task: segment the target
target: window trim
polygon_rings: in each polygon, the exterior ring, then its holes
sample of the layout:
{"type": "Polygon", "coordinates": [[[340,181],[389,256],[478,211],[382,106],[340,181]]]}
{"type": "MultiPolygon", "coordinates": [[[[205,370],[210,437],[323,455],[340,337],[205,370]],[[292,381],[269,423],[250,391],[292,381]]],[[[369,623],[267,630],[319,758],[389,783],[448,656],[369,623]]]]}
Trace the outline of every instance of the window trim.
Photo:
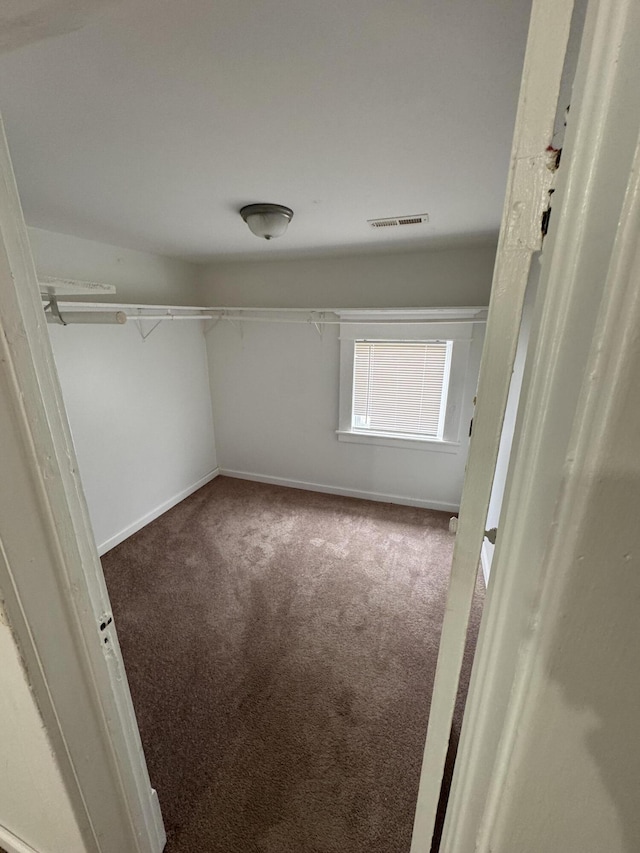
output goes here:
{"type": "Polygon", "coordinates": [[[464,404],[464,395],[474,324],[470,323],[435,324],[421,323],[377,323],[370,326],[345,322],[340,327],[340,355],[339,416],[336,436],[339,441],[427,451],[455,453],[461,448],[461,415],[464,404]],[[359,431],[352,428],[353,381],[355,341],[361,339],[386,341],[391,340],[426,341],[433,340],[453,341],[445,406],[443,407],[444,419],[442,438],[425,438],[359,431]]]}
{"type": "Polygon", "coordinates": [[[452,453],[457,452],[461,442],[447,441],[443,439],[427,438],[418,438],[414,436],[403,436],[398,434],[367,432],[362,432],[354,430],[343,430],[337,429],[336,433],[339,441],[412,449],[416,449],[452,453]]]}

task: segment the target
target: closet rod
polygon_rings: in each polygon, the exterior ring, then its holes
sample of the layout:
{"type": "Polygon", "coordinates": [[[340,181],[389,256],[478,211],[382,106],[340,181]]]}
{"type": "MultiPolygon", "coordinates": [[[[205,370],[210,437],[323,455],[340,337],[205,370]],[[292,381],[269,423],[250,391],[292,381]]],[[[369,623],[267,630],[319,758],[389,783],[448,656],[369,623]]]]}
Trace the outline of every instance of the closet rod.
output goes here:
{"type": "Polygon", "coordinates": [[[486,318],[471,317],[418,319],[404,318],[399,319],[389,318],[359,319],[327,319],[320,316],[301,318],[255,317],[233,315],[222,313],[218,315],[213,315],[214,320],[226,320],[244,323],[246,322],[292,323],[312,325],[316,324],[321,325],[399,325],[405,324],[414,325],[449,324],[472,323],[486,323],[486,318]]]}
{"type": "Polygon", "coordinates": [[[212,314],[192,315],[176,315],[172,314],[156,315],[126,314],[127,319],[134,320],[161,321],[172,320],[196,320],[217,319],[212,314]]]}
{"type": "Polygon", "coordinates": [[[212,315],[152,315],[126,314],[121,311],[114,312],[96,311],[69,311],[63,310],[58,316],[48,313],[46,314],[48,323],[56,325],[85,324],[116,324],[123,325],[129,320],[143,320],[155,322],[171,320],[203,320],[214,319],[212,315]]]}
{"type": "Polygon", "coordinates": [[[127,322],[127,315],[121,311],[113,312],[71,311],[65,311],[57,315],[46,312],[47,323],[58,325],[79,324],[117,324],[122,325],[127,322]]]}
{"type": "Polygon", "coordinates": [[[486,323],[486,309],[480,306],[455,308],[451,307],[431,309],[328,309],[217,307],[169,306],[117,303],[67,301],[56,303],[57,311],[47,312],[48,322],[61,323],[123,323],[128,320],[158,322],[169,320],[227,320],[231,322],[266,322],[306,324],[316,326],[347,324],[361,326],[384,325],[423,325],[473,323],[486,323]]]}
{"type": "Polygon", "coordinates": [[[78,307],[87,309],[122,310],[128,313],[135,310],[158,311],[172,311],[195,312],[200,311],[217,314],[223,312],[245,312],[267,314],[277,313],[334,314],[338,316],[345,322],[349,322],[349,315],[402,314],[412,312],[447,312],[452,316],[467,316],[472,317],[488,311],[487,306],[454,306],[432,307],[427,306],[376,308],[367,307],[359,308],[277,307],[216,306],[170,305],[163,305],[144,303],[91,302],[76,300],[59,300],[60,309],[72,310],[78,307]]]}
{"type": "Polygon", "coordinates": [[[458,312],[458,315],[463,314],[471,316],[488,311],[488,306],[448,306],[434,307],[424,306],[376,308],[372,307],[352,308],[274,307],[216,306],[207,306],[202,309],[213,312],[229,312],[294,313],[335,314],[346,318],[351,314],[358,314],[393,313],[397,314],[413,312],[424,312],[428,311],[439,312],[458,312]]]}
{"type": "Polygon", "coordinates": [[[318,316],[301,318],[281,317],[255,317],[239,315],[222,314],[180,315],[126,314],[122,311],[112,312],[86,310],[82,311],[68,311],[64,310],[60,312],[61,321],[54,315],[47,313],[47,321],[52,324],[60,325],[73,324],[124,324],[129,320],[150,322],[173,321],[224,320],[241,323],[247,322],[280,323],[311,325],[362,325],[366,326],[379,325],[431,325],[479,323],[487,323],[485,318],[480,319],[471,317],[418,319],[405,318],[397,319],[382,318],[342,320],[318,316]]]}

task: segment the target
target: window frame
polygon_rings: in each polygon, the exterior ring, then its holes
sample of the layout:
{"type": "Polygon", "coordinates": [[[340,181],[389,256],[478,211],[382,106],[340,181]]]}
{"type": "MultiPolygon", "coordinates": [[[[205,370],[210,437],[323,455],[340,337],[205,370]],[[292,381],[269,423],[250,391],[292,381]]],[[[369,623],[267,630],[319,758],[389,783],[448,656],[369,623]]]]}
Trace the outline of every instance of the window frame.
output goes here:
{"type": "Polygon", "coordinates": [[[397,430],[380,430],[354,425],[355,416],[352,409],[352,417],[351,430],[355,433],[360,433],[419,440],[431,440],[442,441],[444,437],[444,427],[450,377],[450,371],[453,345],[453,341],[442,338],[425,341],[418,341],[402,339],[379,341],[368,338],[356,338],[354,342],[354,370],[352,382],[352,407],[356,392],[356,367],[358,344],[370,345],[374,347],[379,343],[383,343],[387,346],[397,345],[401,347],[405,345],[416,345],[421,347],[431,344],[444,344],[445,349],[444,358],[442,384],[438,414],[438,422],[435,434],[430,434],[397,430]]]}
{"type": "Polygon", "coordinates": [[[457,453],[461,445],[461,417],[474,323],[394,323],[356,324],[346,321],[340,325],[340,374],[339,411],[337,439],[346,442],[441,452],[457,453]],[[410,436],[352,429],[355,341],[364,339],[374,341],[411,341],[422,342],[436,340],[452,341],[448,386],[443,392],[446,397],[442,438],[410,436]]]}

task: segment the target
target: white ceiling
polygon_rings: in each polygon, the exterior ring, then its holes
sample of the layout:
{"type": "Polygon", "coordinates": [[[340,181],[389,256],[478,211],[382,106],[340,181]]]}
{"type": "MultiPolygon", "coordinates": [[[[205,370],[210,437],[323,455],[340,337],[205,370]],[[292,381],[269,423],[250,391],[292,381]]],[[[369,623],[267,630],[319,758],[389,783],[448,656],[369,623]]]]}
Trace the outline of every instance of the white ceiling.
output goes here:
{"type": "Polygon", "coordinates": [[[152,0],[7,0],[0,22],[0,101],[27,221],[31,225],[120,245],[198,260],[220,257],[275,255],[384,248],[421,248],[430,242],[496,233],[499,225],[531,0],[152,0]],[[291,206],[296,213],[287,235],[269,244],[254,237],[236,212],[242,205],[262,200],[291,206]],[[429,225],[372,230],[366,219],[429,212],[429,225]]]}

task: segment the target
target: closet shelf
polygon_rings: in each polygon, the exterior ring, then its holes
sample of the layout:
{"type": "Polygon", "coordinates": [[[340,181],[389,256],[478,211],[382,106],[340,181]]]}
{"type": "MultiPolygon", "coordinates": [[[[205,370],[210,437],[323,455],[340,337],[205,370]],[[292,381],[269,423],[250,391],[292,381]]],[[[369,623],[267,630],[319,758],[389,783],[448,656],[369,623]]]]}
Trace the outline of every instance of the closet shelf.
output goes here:
{"type": "Polygon", "coordinates": [[[89,281],[71,279],[67,279],[45,276],[38,276],[38,283],[43,296],[57,296],[55,297],[74,295],[103,295],[114,294],[116,291],[116,286],[104,283],[89,281]]]}

